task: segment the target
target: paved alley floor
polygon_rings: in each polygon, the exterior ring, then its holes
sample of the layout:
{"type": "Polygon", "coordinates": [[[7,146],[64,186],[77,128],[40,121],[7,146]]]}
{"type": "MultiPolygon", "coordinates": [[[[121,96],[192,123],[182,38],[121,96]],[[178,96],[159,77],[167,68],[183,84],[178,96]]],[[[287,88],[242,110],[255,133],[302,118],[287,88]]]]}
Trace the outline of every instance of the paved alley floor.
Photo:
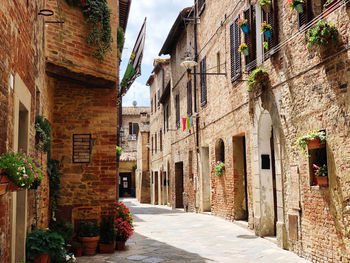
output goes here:
{"type": "Polygon", "coordinates": [[[135,234],[127,241],[127,251],[117,251],[113,254],[98,254],[92,257],[79,257],[77,263],[85,263],[89,262],[98,263],[129,263],[133,262],[152,263],[183,262],[198,263],[203,262],[236,263],[252,263],[263,262],[296,263],[309,262],[288,251],[278,248],[277,245],[265,239],[257,237],[252,232],[233,223],[211,215],[191,213],[185,213],[179,210],[171,210],[169,207],[140,204],[134,199],[124,199],[123,201],[131,210],[135,218],[135,234]]]}

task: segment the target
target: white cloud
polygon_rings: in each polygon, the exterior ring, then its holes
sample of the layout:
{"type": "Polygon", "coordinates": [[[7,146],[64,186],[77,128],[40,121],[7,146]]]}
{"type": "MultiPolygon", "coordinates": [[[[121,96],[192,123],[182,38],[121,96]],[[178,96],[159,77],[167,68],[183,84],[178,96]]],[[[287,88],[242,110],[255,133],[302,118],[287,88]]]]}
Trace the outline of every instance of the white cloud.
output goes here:
{"type": "Polygon", "coordinates": [[[133,101],[137,101],[137,106],[150,106],[150,96],[149,87],[144,84],[139,82],[136,80],[130,88],[126,95],[123,98],[123,106],[131,106],[133,105],[133,101]]]}
{"type": "Polygon", "coordinates": [[[133,0],[131,6],[126,34],[125,48],[123,54],[121,68],[121,79],[123,75],[131,52],[145,17],[147,17],[146,40],[142,68],[142,76],[139,77],[133,86],[132,86],[123,100],[123,105],[131,100],[132,101],[131,97],[134,97],[137,101],[139,106],[145,106],[149,105],[149,91],[147,91],[148,99],[145,101],[145,94],[139,93],[136,89],[140,89],[145,92],[148,87],[144,86],[153,68],[153,60],[158,57],[158,54],[175,20],[182,9],[193,5],[194,0],[133,0]],[[131,95],[134,91],[136,95],[140,95],[140,97],[131,95]]]}

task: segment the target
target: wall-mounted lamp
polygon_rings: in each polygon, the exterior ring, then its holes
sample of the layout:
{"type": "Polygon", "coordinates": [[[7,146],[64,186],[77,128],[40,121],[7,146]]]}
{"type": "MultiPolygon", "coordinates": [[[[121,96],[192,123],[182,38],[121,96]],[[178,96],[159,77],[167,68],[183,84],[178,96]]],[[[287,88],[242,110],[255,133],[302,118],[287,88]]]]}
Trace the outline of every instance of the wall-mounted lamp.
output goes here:
{"type": "Polygon", "coordinates": [[[225,76],[228,74],[224,73],[206,73],[208,72],[202,73],[193,73],[191,72],[192,68],[198,65],[199,64],[190,57],[188,55],[184,60],[184,61],[179,64],[186,69],[189,76],[190,75],[220,75],[225,76]]]}

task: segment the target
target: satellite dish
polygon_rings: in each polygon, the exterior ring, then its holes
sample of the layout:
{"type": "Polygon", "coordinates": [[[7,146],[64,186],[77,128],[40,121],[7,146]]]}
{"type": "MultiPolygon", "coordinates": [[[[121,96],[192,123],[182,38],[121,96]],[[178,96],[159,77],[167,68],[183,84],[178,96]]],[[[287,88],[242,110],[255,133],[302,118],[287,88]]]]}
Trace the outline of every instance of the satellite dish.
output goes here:
{"type": "Polygon", "coordinates": [[[133,101],[132,103],[135,108],[137,105],[137,101],[133,101]]]}

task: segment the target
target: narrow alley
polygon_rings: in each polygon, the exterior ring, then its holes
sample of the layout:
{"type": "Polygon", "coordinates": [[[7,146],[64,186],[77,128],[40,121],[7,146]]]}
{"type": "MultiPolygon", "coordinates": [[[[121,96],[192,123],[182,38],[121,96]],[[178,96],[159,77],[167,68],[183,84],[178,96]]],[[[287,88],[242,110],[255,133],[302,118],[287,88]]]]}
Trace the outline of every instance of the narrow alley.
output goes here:
{"type": "Polygon", "coordinates": [[[218,217],[205,214],[185,213],[179,209],[175,210],[164,206],[156,206],[138,203],[135,199],[124,199],[123,202],[129,207],[135,218],[135,234],[127,241],[127,249],[124,251],[116,251],[113,255],[105,254],[98,254],[93,257],[79,257],[77,263],[87,263],[89,262],[100,263],[104,262],[109,263],[116,262],[120,263],[133,262],[145,262],[149,263],[168,262],[218,262],[223,263],[228,262],[245,263],[270,262],[268,263],[278,262],[289,263],[310,262],[299,257],[293,253],[279,248],[273,242],[256,236],[250,231],[234,223],[226,221],[218,217]]]}

